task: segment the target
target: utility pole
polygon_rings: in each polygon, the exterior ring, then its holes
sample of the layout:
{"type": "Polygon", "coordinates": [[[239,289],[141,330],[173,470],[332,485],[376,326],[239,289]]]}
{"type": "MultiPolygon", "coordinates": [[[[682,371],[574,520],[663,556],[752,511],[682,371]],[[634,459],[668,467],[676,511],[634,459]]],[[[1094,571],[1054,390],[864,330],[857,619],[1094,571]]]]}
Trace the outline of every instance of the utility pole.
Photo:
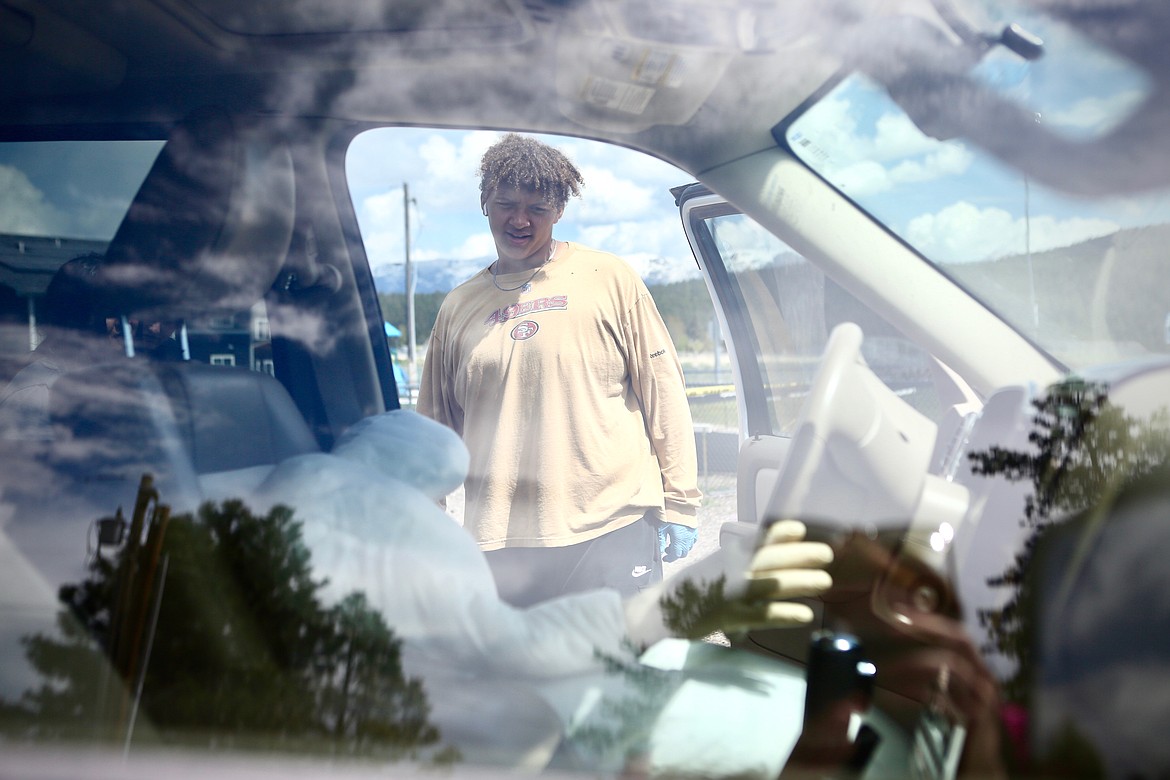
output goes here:
{"type": "Polygon", "coordinates": [[[409,195],[408,184],[404,182],[403,186],[404,208],[404,226],[405,254],[404,258],[407,332],[408,377],[411,391],[417,386],[415,311],[414,305],[415,287],[414,271],[412,266],[410,254],[410,221],[409,214],[412,201],[409,195]]]}

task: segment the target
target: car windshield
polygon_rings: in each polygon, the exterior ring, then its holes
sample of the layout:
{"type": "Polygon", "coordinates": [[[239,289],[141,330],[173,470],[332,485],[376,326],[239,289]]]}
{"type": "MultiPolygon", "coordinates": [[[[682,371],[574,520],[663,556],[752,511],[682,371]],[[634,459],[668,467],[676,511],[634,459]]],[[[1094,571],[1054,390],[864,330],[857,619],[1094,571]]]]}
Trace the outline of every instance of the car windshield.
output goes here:
{"type": "MultiPolygon", "coordinates": [[[[844,78],[775,132],[792,151],[831,185],[1058,360],[1074,370],[1096,363],[1166,352],[1170,341],[1170,297],[1146,282],[1165,275],[1164,245],[1170,220],[1170,202],[1165,191],[1069,195],[1001,161],[935,116],[905,110],[877,80],[856,72],[844,78]]],[[[1140,106],[1152,90],[1142,70],[1048,20],[981,3],[983,29],[1001,29],[1009,22],[1044,43],[1038,57],[1016,40],[992,47],[970,71],[970,82],[1030,113],[1038,131],[1076,144],[1104,140],[1140,106]]]]}

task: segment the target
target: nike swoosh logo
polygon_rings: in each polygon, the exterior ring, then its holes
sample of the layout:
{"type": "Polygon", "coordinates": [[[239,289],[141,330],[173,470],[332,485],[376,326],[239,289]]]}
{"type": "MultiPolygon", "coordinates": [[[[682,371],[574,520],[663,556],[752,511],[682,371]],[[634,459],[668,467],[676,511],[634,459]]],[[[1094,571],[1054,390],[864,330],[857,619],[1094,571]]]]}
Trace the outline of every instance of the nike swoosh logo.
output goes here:
{"type": "Polygon", "coordinates": [[[632,571],[632,576],[636,578],[641,577],[651,572],[650,567],[644,566],[636,566],[632,571]]]}

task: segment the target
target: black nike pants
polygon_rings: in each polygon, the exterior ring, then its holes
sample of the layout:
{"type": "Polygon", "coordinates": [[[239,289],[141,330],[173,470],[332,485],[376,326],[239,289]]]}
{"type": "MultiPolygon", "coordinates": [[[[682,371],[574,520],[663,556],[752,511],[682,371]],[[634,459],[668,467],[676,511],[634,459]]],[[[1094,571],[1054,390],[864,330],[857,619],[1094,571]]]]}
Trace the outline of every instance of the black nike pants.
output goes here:
{"type": "Polygon", "coordinates": [[[656,523],[644,517],[624,527],[587,542],[561,547],[538,548],[514,547],[485,552],[486,557],[494,575],[501,599],[515,606],[524,607],[565,594],[600,588],[611,588],[628,597],[662,580],[663,571],[656,523]]]}

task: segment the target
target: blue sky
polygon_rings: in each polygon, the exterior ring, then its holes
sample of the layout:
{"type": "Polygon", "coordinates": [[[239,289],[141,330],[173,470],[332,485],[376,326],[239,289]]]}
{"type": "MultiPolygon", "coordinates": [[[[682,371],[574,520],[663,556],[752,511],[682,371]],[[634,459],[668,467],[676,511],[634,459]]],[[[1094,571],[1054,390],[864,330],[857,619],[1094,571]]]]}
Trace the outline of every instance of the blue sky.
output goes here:
{"type": "MultiPolygon", "coordinates": [[[[823,99],[796,125],[821,148],[820,172],[929,256],[941,262],[968,262],[1024,252],[1025,233],[1034,252],[1113,233],[1119,228],[1165,221],[1170,208],[1166,196],[1120,198],[1090,203],[1056,195],[1004,168],[965,141],[939,142],[926,136],[882,93],[856,78],[823,99]]],[[[495,257],[490,237],[479,209],[476,165],[484,150],[498,137],[497,133],[396,128],[373,131],[355,140],[347,160],[348,180],[374,270],[403,261],[402,182],[408,182],[416,205],[412,213],[412,259],[419,261],[495,257]]],[[[640,268],[647,257],[661,257],[694,268],[668,188],[692,180],[674,167],[637,152],[584,140],[539,136],[562,149],[580,166],[587,180],[582,199],[571,202],[554,235],[620,254],[640,268]]],[[[980,79],[1040,117],[1048,131],[1083,139],[1108,132],[1150,93],[1143,74],[1114,55],[1087,45],[1072,30],[1032,16],[1015,16],[1044,40],[1044,56],[1031,63],[1001,47],[991,52],[977,70],[980,79]]]]}
{"type": "MultiPolygon", "coordinates": [[[[411,199],[411,256],[414,261],[494,259],[495,253],[487,223],[480,211],[477,168],[484,151],[501,135],[497,132],[388,128],[368,132],[355,139],[346,156],[347,175],[370,261],[376,272],[404,261],[403,182],[408,183],[411,199]]],[[[623,256],[638,268],[648,258],[661,257],[678,263],[680,268],[694,269],[693,256],[685,240],[679,214],[668,189],[694,180],[676,167],[644,154],[607,144],[572,138],[536,135],[565,152],[581,171],[586,182],[581,197],[571,200],[553,234],[557,239],[577,241],[623,256]]]]}
{"type": "MultiPolygon", "coordinates": [[[[945,144],[926,137],[883,95],[855,80],[826,97],[794,125],[825,153],[818,170],[929,256],[941,262],[967,262],[1023,252],[1026,233],[1033,252],[1073,244],[1126,227],[1170,221],[1170,198],[1163,192],[1091,202],[1056,195],[987,159],[971,144],[957,140],[945,144]]],[[[497,132],[386,128],[359,135],[347,154],[347,175],[374,273],[392,273],[404,258],[402,183],[410,184],[413,261],[444,260],[492,260],[495,251],[478,203],[477,165],[484,151],[500,136],[497,132]]],[[[159,144],[130,142],[105,144],[99,154],[78,144],[0,144],[0,232],[109,239],[159,144]]],[[[583,198],[571,200],[554,235],[622,255],[641,271],[660,257],[687,275],[695,268],[669,189],[693,180],[675,167],[639,152],[581,139],[539,136],[565,151],[586,176],[583,198]]],[[[1071,34],[1064,30],[1037,28],[1046,38],[1046,56],[1031,65],[1012,55],[989,57],[981,72],[1005,94],[1042,116],[1046,128],[1082,136],[1106,132],[1149,93],[1142,74],[1116,57],[1079,48],[1063,58],[1060,50],[1071,34]]]]}

